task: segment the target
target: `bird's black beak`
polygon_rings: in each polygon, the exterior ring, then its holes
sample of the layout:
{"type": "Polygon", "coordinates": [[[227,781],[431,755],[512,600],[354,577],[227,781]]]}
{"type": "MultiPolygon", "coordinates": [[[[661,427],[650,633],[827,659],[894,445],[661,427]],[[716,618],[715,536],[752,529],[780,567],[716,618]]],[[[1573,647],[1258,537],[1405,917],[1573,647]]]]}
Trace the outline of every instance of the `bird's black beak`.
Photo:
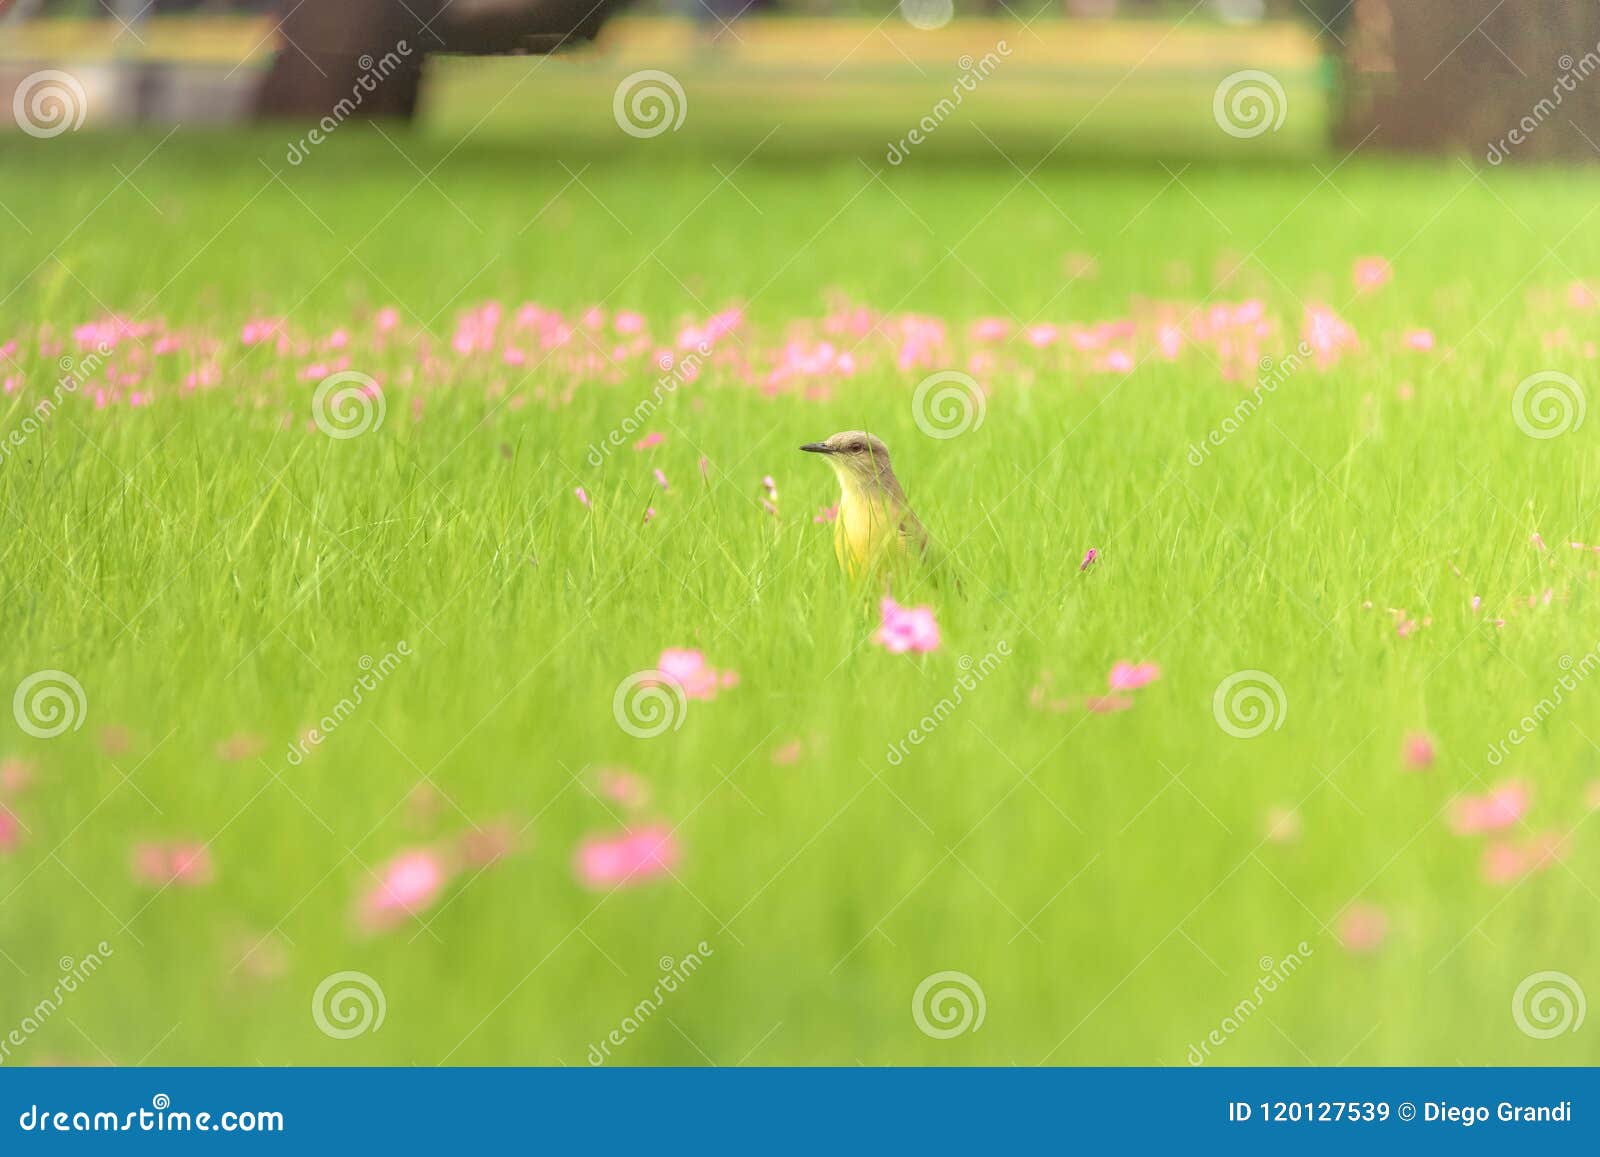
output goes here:
{"type": "Polygon", "coordinates": [[[824,442],[814,442],[805,444],[800,447],[802,451],[815,453],[828,454],[832,453],[832,449],[824,442]]]}

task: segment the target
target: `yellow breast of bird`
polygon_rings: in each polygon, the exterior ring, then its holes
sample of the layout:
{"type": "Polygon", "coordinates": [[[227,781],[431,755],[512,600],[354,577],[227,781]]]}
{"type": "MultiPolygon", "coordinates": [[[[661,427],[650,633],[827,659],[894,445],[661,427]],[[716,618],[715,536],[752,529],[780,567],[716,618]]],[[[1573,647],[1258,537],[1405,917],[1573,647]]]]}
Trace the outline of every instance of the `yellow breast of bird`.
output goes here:
{"type": "Polygon", "coordinates": [[[889,549],[903,549],[898,512],[892,509],[892,504],[880,497],[863,495],[847,488],[841,496],[834,536],[835,549],[840,565],[852,574],[859,574],[889,549]]]}

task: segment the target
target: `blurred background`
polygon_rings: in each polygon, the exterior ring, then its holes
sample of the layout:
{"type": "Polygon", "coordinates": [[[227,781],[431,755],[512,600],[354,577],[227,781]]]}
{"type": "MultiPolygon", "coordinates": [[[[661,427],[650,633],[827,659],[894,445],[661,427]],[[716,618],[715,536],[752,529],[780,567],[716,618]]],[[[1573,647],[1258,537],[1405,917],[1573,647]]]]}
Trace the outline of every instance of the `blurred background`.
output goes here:
{"type": "MultiPolygon", "coordinates": [[[[629,140],[612,131],[610,97],[619,78],[648,67],[694,82],[697,113],[670,133],[672,147],[750,148],[782,123],[777,150],[880,150],[950,91],[949,62],[981,59],[1004,40],[1006,65],[971,90],[968,114],[927,141],[927,155],[1208,155],[1238,147],[1238,138],[1209,131],[1210,93],[1222,78],[1246,68],[1268,71],[1296,113],[1252,145],[1252,159],[1362,146],[1480,153],[1553,91],[1516,61],[1563,61],[1588,75],[1570,47],[1600,43],[1600,8],[1555,0],[1223,0],[875,0],[375,0],[8,0],[0,5],[0,88],[11,90],[43,68],[67,70],[81,86],[89,125],[237,123],[265,117],[318,119],[376,76],[348,116],[409,118],[428,128],[507,134],[561,148],[621,149],[629,140]]],[[[1600,135],[1600,96],[1577,87],[1551,114],[1581,130],[1537,133],[1516,150],[1518,158],[1593,158],[1600,135]]],[[[21,95],[0,116],[16,123],[21,95]]]]}

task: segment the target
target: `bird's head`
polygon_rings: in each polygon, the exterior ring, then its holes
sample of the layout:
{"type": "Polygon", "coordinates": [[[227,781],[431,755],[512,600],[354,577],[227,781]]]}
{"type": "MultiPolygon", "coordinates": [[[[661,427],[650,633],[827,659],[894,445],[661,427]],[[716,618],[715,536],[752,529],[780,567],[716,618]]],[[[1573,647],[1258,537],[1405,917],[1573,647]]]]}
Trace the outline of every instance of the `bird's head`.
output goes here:
{"type": "Polygon", "coordinates": [[[844,431],[833,435],[824,441],[804,444],[800,448],[804,451],[824,455],[842,480],[853,480],[865,485],[885,477],[892,477],[887,447],[878,437],[863,431],[844,431]]]}

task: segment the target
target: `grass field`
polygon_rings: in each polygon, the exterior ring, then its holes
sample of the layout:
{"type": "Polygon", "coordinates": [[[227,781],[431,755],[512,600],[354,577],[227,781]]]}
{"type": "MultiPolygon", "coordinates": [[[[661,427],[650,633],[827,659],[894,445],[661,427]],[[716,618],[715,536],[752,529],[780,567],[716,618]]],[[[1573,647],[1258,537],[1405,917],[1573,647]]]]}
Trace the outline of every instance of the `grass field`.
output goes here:
{"type": "Polygon", "coordinates": [[[696,157],[568,162],[511,143],[382,136],[347,125],[298,169],[283,165],[283,134],[0,140],[7,243],[0,251],[7,446],[0,477],[4,689],[56,669],[83,689],[64,734],[38,739],[6,717],[4,814],[16,817],[0,853],[0,1031],[20,1024],[91,951],[104,960],[4,1062],[587,1064],[615,1029],[607,1063],[1188,1064],[1202,1044],[1208,1063],[1595,1063],[1594,1026],[1542,1040],[1519,1029],[1512,994],[1536,971],[1600,992],[1592,670],[1600,628],[1594,585],[1600,509],[1593,420],[1551,439],[1528,436],[1512,411],[1517,383],[1542,370],[1593,382],[1595,310],[1571,283],[1600,275],[1599,174],[1350,160],[1249,168],[936,166],[696,157]],[[827,468],[798,445],[856,426],[877,432],[961,582],[904,582],[895,596],[936,611],[940,649],[896,656],[873,642],[879,608],[839,575],[820,510],[837,499],[827,468]],[[669,648],[694,648],[738,683],[670,706],[681,726],[646,740],[618,726],[615,692],[669,648]],[[586,887],[573,870],[580,840],[661,824],[674,833],[671,870],[618,887],[586,887]],[[355,438],[330,438],[312,419],[317,382],[345,368],[381,383],[383,421],[355,438]],[[951,439],[926,436],[912,414],[915,385],[943,369],[983,385],[983,423],[951,439]],[[318,1029],[313,993],[338,971],[364,972],[385,995],[382,1028],[342,1040],[318,1029]],[[945,1039],[919,1030],[912,994],[947,970],[983,992],[983,1024],[945,1039]],[[415,911],[376,929],[363,901],[404,852],[451,878],[420,883],[415,911]],[[691,384],[655,389],[683,328],[740,309],[691,384]],[[1457,834],[1475,796],[1520,779],[1530,803],[1497,834],[1457,834]],[[1213,697],[1239,671],[1264,671],[1271,723],[1252,739],[1246,708],[1213,697]],[[1311,305],[1330,306],[1325,357],[1285,371],[1311,305]],[[1117,661],[1158,663],[1159,679],[1102,703],[1117,661]],[[90,379],[26,429],[68,359],[90,379]],[[1372,255],[1392,262],[1392,281],[1358,294],[1351,264],[1372,255]],[[596,467],[589,452],[653,397],[661,402],[596,467]],[[302,760],[290,747],[333,712],[338,726],[302,760]],[[1536,710],[1535,727],[1500,761],[1488,749],[1536,710]],[[663,996],[658,983],[693,955],[699,968],[663,996]],[[1417,734],[1432,737],[1433,762],[1406,757],[1417,734]],[[927,741],[888,752],[935,714],[927,741]]]}

